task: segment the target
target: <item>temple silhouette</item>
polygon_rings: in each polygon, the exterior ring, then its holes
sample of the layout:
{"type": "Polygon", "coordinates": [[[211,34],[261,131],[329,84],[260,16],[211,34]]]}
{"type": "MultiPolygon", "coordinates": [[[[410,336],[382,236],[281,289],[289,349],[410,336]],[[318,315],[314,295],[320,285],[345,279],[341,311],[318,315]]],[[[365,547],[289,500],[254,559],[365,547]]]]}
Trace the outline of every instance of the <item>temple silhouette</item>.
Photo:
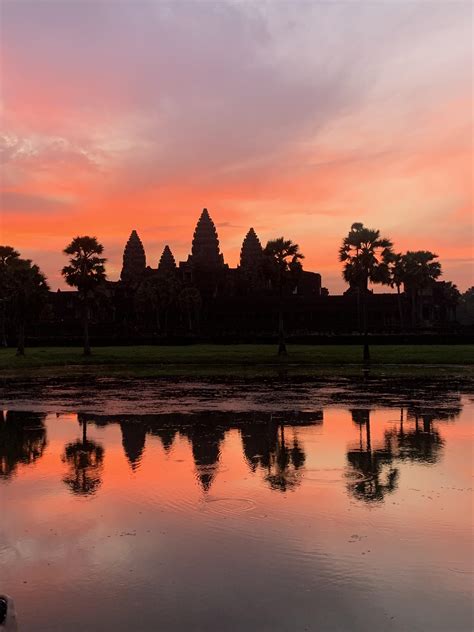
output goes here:
{"type": "MultiPolygon", "coordinates": [[[[325,412],[321,409],[312,411],[296,411],[290,414],[272,413],[206,411],[199,413],[102,414],[78,413],[79,435],[74,441],[65,444],[61,458],[64,467],[62,480],[72,494],[83,496],[95,495],[101,487],[107,448],[90,437],[91,427],[120,426],[123,456],[133,474],[139,470],[148,443],[159,440],[167,456],[177,440],[184,439],[188,442],[196,483],[205,495],[211,490],[221,467],[225,471],[222,449],[229,434],[238,431],[242,453],[250,472],[259,475],[272,490],[283,492],[297,488],[305,479],[306,451],[300,429],[323,425],[325,412]]],[[[351,441],[346,448],[346,465],[344,474],[347,492],[356,499],[369,503],[378,503],[397,489],[400,463],[405,462],[433,465],[441,458],[445,444],[441,431],[442,426],[454,422],[462,411],[461,395],[457,394],[446,404],[447,393],[442,386],[429,402],[414,405],[408,398],[394,406],[389,404],[390,410],[400,410],[400,419],[384,430],[383,438],[374,442],[371,433],[371,408],[349,408],[355,426],[359,429],[359,440],[350,432],[351,441]]],[[[9,480],[18,474],[18,467],[32,465],[42,458],[48,444],[46,414],[7,410],[0,412],[0,482],[9,480]]]]}
{"type": "MultiPolygon", "coordinates": [[[[204,339],[254,339],[275,336],[282,288],[277,286],[258,236],[253,228],[249,228],[242,242],[239,263],[234,269],[227,264],[221,251],[216,227],[206,207],[198,219],[191,243],[191,251],[186,260],[177,262],[169,245],[165,246],[155,266],[148,264],[144,245],[136,230],[132,231],[124,247],[122,268],[119,281],[106,281],[94,297],[91,316],[91,335],[108,343],[117,340],[151,340],[155,338],[183,336],[204,339]]],[[[342,295],[332,295],[323,287],[320,273],[301,269],[298,274],[286,281],[283,290],[284,327],[288,335],[298,336],[310,334],[356,334],[361,332],[361,300],[356,288],[351,286],[342,295]]],[[[44,339],[52,338],[75,339],[80,331],[81,308],[77,291],[50,292],[49,306],[31,334],[44,339]]],[[[375,294],[368,290],[365,302],[370,332],[399,333],[410,319],[410,306],[408,298],[391,292],[375,294]]],[[[420,327],[426,330],[447,329],[453,318],[442,299],[442,282],[436,282],[421,296],[420,327]]]]}
{"type": "MultiPolygon", "coordinates": [[[[145,249],[137,232],[133,230],[125,246],[123,257],[123,263],[120,279],[123,285],[135,287],[145,278],[153,276],[162,278],[175,277],[186,285],[191,285],[197,288],[204,299],[265,293],[272,295],[272,283],[269,275],[265,273],[263,247],[254,229],[250,228],[243,241],[240,256],[240,262],[237,268],[230,268],[224,261],[224,256],[220,251],[218,235],[215,225],[209,214],[208,210],[204,208],[196,226],[193,237],[191,251],[186,261],[181,262],[177,265],[170,247],[166,244],[156,268],[147,266],[145,249]]],[[[294,287],[290,288],[291,293],[301,296],[321,296],[321,276],[313,272],[303,271],[294,287]]]]}

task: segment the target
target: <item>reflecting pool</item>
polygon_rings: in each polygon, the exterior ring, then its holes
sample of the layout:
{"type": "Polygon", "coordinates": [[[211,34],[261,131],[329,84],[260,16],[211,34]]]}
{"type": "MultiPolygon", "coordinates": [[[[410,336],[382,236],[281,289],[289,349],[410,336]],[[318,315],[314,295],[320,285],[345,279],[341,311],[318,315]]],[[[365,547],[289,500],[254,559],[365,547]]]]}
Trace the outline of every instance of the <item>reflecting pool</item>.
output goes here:
{"type": "Polygon", "coordinates": [[[208,631],[419,631],[466,632],[472,629],[472,444],[473,399],[465,392],[434,390],[430,397],[349,394],[332,402],[320,384],[312,397],[308,386],[265,388],[259,394],[237,384],[224,396],[220,385],[209,385],[206,397],[186,385],[187,397],[180,412],[178,396],[158,399],[136,392],[135,398],[110,390],[88,403],[89,411],[70,405],[77,393],[28,401],[5,399],[0,419],[0,590],[15,597],[22,631],[189,630],[208,631]]]}

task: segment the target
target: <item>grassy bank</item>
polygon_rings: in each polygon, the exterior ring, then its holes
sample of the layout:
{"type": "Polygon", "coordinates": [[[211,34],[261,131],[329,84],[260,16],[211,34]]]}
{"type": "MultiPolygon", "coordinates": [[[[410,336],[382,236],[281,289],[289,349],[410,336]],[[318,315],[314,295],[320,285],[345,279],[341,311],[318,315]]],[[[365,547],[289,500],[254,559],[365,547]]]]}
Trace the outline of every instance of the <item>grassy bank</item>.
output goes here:
{"type": "MultiPolygon", "coordinates": [[[[286,370],[296,375],[341,374],[360,371],[362,355],[361,347],[353,345],[330,346],[288,345],[289,355],[279,359],[273,345],[195,345],[191,346],[160,346],[96,347],[91,357],[83,357],[81,348],[61,347],[43,347],[27,349],[26,357],[16,357],[14,349],[0,349],[0,375],[25,375],[33,373],[63,376],[69,373],[87,370],[102,375],[122,373],[132,375],[178,375],[194,377],[216,375],[263,375],[286,370]]],[[[371,350],[372,366],[375,371],[395,371],[404,373],[408,371],[423,372],[444,371],[473,372],[474,345],[372,345],[371,350]]]]}

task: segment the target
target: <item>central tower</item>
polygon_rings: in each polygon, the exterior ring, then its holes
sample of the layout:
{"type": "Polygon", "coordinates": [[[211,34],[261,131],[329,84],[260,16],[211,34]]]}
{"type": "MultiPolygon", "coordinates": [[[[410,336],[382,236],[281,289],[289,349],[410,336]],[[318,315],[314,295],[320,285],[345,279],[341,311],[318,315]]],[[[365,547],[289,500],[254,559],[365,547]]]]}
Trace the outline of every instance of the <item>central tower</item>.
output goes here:
{"type": "Polygon", "coordinates": [[[192,253],[189,259],[192,264],[198,267],[213,268],[222,267],[224,264],[223,255],[220,253],[218,235],[214,224],[206,208],[204,208],[196,226],[193,237],[192,248],[192,253]]]}

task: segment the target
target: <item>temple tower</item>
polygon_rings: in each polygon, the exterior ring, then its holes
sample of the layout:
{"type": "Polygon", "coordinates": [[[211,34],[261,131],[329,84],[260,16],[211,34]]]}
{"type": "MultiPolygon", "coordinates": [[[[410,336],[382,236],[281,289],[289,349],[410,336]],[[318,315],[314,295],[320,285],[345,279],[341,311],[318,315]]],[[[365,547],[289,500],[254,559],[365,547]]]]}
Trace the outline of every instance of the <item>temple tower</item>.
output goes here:
{"type": "Polygon", "coordinates": [[[127,283],[139,280],[145,271],[146,267],[146,257],[143,245],[135,229],[133,230],[125,247],[123,255],[123,264],[121,274],[121,280],[127,283]]]}
{"type": "Polygon", "coordinates": [[[162,253],[158,266],[158,272],[165,275],[170,275],[175,273],[177,268],[175,260],[171,250],[167,244],[162,253]]]}
{"type": "Polygon", "coordinates": [[[253,228],[250,229],[244,239],[242,245],[240,257],[240,268],[245,272],[257,269],[261,264],[263,256],[263,249],[259,240],[253,228]]]}
{"type": "Polygon", "coordinates": [[[196,266],[210,268],[222,267],[224,265],[223,256],[219,250],[219,242],[217,232],[214,224],[206,208],[205,207],[199,219],[194,233],[192,245],[192,253],[189,260],[196,266]]]}

